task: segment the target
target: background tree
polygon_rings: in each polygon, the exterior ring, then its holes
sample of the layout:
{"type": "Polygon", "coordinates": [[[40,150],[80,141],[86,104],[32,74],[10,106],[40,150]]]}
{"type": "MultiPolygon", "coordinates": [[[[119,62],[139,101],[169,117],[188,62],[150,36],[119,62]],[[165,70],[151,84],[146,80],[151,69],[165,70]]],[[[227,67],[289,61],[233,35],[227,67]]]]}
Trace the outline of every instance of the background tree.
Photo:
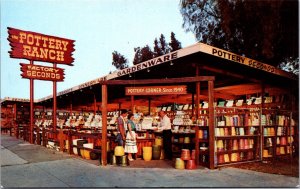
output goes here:
{"type": "Polygon", "coordinates": [[[162,33],[159,39],[160,47],[163,54],[166,54],[170,52],[169,48],[165,40],[165,38],[163,34],[162,33]]]}
{"type": "Polygon", "coordinates": [[[180,4],[181,8],[181,13],[183,17],[183,28],[187,31],[193,32],[197,40],[208,44],[234,52],[276,66],[287,60],[287,56],[291,60],[298,60],[299,43],[298,30],[298,1],[294,0],[287,1],[281,0],[266,0],[262,1],[258,0],[241,0],[229,1],[207,0],[181,0],[180,4]]]}
{"type": "Polygon", "coordinates": [[[135,65],[137,64],[153,58],[154,57],[154,53],[153,52],[147,44],[145,47],[141,48],[140,47],[134,48],[135,54],[133,62],[134,66],[135,65]]]}
{"type": "Polygon", "coordinates": [[[169,46],[170,52],[172,52],[182,48],[181,45],[181,44],[175,37],[175,35],[172,31],[171,34],[171,38],[170,36],[171,40],[171,43],[170,41],[169,46]]]}
{"type": "Polygon", "coordinates": [[[128,67],[128,60],[122,55],[116,51],[115,50],[112,54],[112,58],[113,60],[112,65],[116,67],[116,69],[120,70],[128,67]]]}
{"type": "Polygon", "coordinates": [[[155,38],[154,43],[154,49],[153,54],[154,52],[154,57],[157,57],[163,55],[163,53],[161,49],[161,46],[158,41],[157,38],[155,38]]]}

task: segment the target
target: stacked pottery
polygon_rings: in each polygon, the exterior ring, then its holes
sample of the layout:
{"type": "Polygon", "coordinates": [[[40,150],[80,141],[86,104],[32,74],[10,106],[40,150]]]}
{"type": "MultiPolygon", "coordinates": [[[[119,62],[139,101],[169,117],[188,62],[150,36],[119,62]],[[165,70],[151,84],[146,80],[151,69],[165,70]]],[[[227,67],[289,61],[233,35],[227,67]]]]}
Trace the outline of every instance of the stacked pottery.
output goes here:
{"type": "Polygon", "coordinates": [[[185,144],[189,144],[190,142],[190,137],[184,137],[184,142],[185,144]]]}
{"type": "Polygon", "coordinates": [[[181,159],[183,160],[187,160],[191,159],[190,154],[190,153],[189,149],[182,149],[181,154],[181,159]]]}
{"type": "Polygon", "coordinates": [[[240,147],[238,148],[242,149],[245,149],[245,144],[244,139],[240,139],[239,141],[239,145],[240,147]]]}
{"type": "Polygon", "coordinates": [[[221,154],[219,155],[218,156],[218,163],[221,164],[225,162],[224,156],[225,155],[221,154]]]}
{"type": "Polygon", "coordinates": [[[155,145],[162,146],[163,146],[163,141],[161,137],[156,137],[155,140],[155,145]]]}
{"type": "Polygon", "coordinates": [[[192,170],[190,169],[196,169],[196,166],[195,159],[190,159],[189,161],[188,159],[186,165],[186,169],[192,170]]]}
{"type": "Polygon", "coordinates": [[[83,148],[83,144],[88,143],[88,141],[84,139],[79,139],[81,140],[77,140],[77,147],[78,155],[83,156],[84,152],[83,148]]]}
{"type": "Polygon", "coordinates": [[[268,151],[269,150],[265,149],[263,151],[263,157],[265,158],[269,157],[268,151]]]}
{"type": "MultiPolygon", "coordinates": [[[[73,145],[77,146],[77,141],[82,139],[73,139],[72,142],[73,145]]],[[[78,152],[77,147],[73,147],[73,153],[77,155],[78,155],[78,152]]]]}
{"type": "Polygon", "coordinates": [[[280,145],[286,145],[287,144],[286,137],[281,137],[280,140],[280,145]]]}
{"type": "Polygon", "coordinates": [[[181,152],[181,156],[180,158],[176,158],[175,167],[177,169],[185,169],[183,168],[190,169],[196,169],[195,154],[195,150],[192,150],[192,155],[191,157],[190,150],[188,149],[182,149],[181,152]]]}
{"type": "Polygon", "coordinates": [[[175,164],[175,168],[178,169],[184,169],[185,168],[185,164],[183,160],[180,158],[176,158],[175,164]]]}
{"type": "Polygon", "coordinates": [[[152,147],[143,147],[143,157],[144,161],[150,161],[152,158],[152,147]]]}
{"type": "Polygon", "coordinates": [[[152,159],[155,160],[159,160],[161,156],[161,146],[159,145],[153,145],[152,148],[152,159]]]}
{"type": "Polygon", "coordinates": [[[224,151],[224,147],[223,140],[217,140],[217,151],[219,152],[224,151]]]}
{"type": "Polygon", "coordinates": [[[204,133],[202,129],[201,128],[198,132],[199,136],[198,137],[199,139],[203,139],[204,137],[204,133]]]}
{"type": "Polygon", "coordinates": [[[226,163],[230,162],[229,155],[228,154],[224,154],[224,162],[226,163]]]}
{"type": "Polygon", "coordinates": [[[233,150],[238,150],[238,144],[237,139],[234,139],[233,142],[233,150]]]}
{"type": "Polygon", "coordinates": [[[191,155],[191,159],[195,160],[196,158],[195,149],[193,149],[191,155]]]}
{"type": "MultiPolygon", "coordinates": [[[[88,150],[84,149],[83,152],[83,157],[86,159],[90,159],[90,150],[88,150]]],[[[93,145],[95,144],[92,143],[87,143],[83,144],[83,146],[84,148],[93,149],[93,145]]]]}
{"type": "Polygon", "coordinates": [[[117,156],[121,156],[125,155],[124,149],[123,146],[116,146],[114,150],[114,155],[117,156]]]}
{"type": "Polygon", "coordinates": [[[237,153],[232,153],[231,156],[231,160],[232,162],[236,162],[237,160],[237,153]]]}

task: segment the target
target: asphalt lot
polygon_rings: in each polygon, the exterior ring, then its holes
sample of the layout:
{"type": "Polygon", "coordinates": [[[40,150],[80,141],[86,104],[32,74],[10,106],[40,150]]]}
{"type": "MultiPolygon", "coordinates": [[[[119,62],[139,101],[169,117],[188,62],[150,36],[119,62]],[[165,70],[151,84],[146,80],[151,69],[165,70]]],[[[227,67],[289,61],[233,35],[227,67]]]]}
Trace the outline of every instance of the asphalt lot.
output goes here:
{"type": "Polygon", "coordinates": [[[110,187],[202,187],[236,187],[241,188],[250,187],[255,188],[259,187],[268,188],[279,187],[283,188],[290,187],[299,187],[299,178],[263,173],[235,168],[225,167],[221,169],[210,170],[206,168],[202,168],[194,170],[179,170],[171,168],[147,168],[123,167],[110,165],[106,166],[99,166],[99,162],[95,160],[85,160],[76,156],[48,149],[42,146],[34,145],[28,143],[10,136],[1,134],[1,186],[5,188],[10,187],[110,187]]]}

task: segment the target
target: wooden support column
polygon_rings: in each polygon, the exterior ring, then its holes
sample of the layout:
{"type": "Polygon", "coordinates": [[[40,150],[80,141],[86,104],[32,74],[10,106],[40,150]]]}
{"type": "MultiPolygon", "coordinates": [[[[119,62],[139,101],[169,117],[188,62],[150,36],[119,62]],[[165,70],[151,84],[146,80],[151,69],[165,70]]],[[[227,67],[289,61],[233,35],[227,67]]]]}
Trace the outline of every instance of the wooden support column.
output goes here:
{"type": "Polygon", "coordinates": [[[195,102],[194,95],[196,94],[192,93],[192,117],[194,117],[194,112],[195,108],[194,110],[195,105],[194,107],[195,102]]]}
{"type": "Polygon", "coordinates": [[[215,157],[214,151],[215,147],[214,145],[215,141],[214,124],[214,81],[208,81],[208,87],[209,105],[208,103],[209,111],[209,133],[208,131],[209,137],[209,167],[210,169],[214,169],[214,155],[215,157]]]}
{"type": "MultiPolygon", "coordinates": [[[[34,117],[34,79],[30,79],[30,117],[29,134],[29,141],[32,145],[33,143],[33,135],[34,119],[33,115],[34,117]]],[[[31,59],[30,64],[33,65],[33,61],[31,59]]],[[[24,133],[25,136],[28,133],[24,133]]],[[[25,131],[25,129],[22,130],[25,131]]]]}
{"type": "MultiPolygon", "coordinates": [[[[55,81],[53,81],[53,116],[52,114],[53,118],[53,127],[54,135],[54,139],[57,139],[56,129],[57,125],[57,82],[55,81]]],[[[55,63],[54,62],[53,67],[55,69],[57,67],[55,63]]]]}
{"type": "MultiPolygon", "coordinates": [[[[196,165],[199,165],[199,129],[198,124],[195,129],[195,153],[196,165]]],[[[199,110],[200,99],[199,94],[200,96],[200,81],[199,81],[197,82],[196,83],[196,107],[195,105],[196,113],[196,121],[198,121],[199,117],[199,112],[200,108],[199,110]]],[[[196,71],[196,77],[199,76],[199,68],[197,64],[196,71]]],[[[194,101],[194,98],[191,100],[194,101]]]]}
{"type": "Polygon", "coordinates": [[[14,127],[15,137],[18,138],[19,138],[19,126],[17,122],[17,107],[16,102],[13,106],[13,110],[14,118],[13,116],[14,122],[14,127]]]}
{"type": "MultiPolygon", "coordinates": [[[[258,154],[259,152],[259,157],[261,161],[263,157],[262,151],[263,153],[263,142],[264,138],[262,124],[261,125],[261,120],[263,112],[264,104],[265,88],[265,86],[263,82],[261,84],[261,103],[260,108],[259,125],[260,126],[259,129],[260,137],[257,137],[260,139],[256,142],[260,142],[256,145],[253,146],[256,146],[256,151],[255,149],[256,154],[254,154],[254,158],[256,158],[258,156],[257,152],[258,154]]],[[[276,148],[273,149],[273,154],[276,154],[276,148]]],[[[273,141],[274,143],[274,140],[273,141]]]]}
{"type": "MultiPolygon", "coordinates": [[[[196,82],[196,107],[195,105],[196,113],[196,122],[199,118],[199,114],[200,108],[199,110],[200,99],[199,94],[200,96],[200,82],[196,82]]],[[[196,136],[195,141],[196,141],[195,146],[195,151],[196,161],[196,165],[200,164],[199,163],[199,129],[198,124],[195,130],[195,138],[196,136]]]]}
{"type": "Polygon", "coordinates": [[[108,165],[107,164],[107,96],[108,98],[107,91],[107,85],[102,85],[102,131],[101,148],[101,164],[104,166],[108,165]]]}

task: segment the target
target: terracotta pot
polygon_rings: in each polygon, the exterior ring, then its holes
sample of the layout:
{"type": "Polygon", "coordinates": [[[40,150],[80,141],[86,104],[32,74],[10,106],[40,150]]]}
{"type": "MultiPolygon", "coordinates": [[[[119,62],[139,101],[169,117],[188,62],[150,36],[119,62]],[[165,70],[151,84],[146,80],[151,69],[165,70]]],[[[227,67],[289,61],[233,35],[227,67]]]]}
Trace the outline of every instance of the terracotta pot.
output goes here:
{"type": "Polygon", "coordinates": [[[196,169],[196,164],[194,159],[190,159],[192,160],[187,160],[186,167],[186,169],[192,170],[190,169],[196,169]]]}
{"type": "Polygon", "coordinates": [[[152,159],[155,160],[159,160],[161,156],[161,146],[159,145],[153,145],[152,148],[152,159]]]}
{"type": "Polygon", "coordinates": [[[196,158],[195,150],[192,150],[191,157],[191,159],[195,160],[196,158]]]}
{"type": "Polygon", "coordinates": [[[190,160],[191,159],[190,154],[190,150],[188,149],[182,149],[181,154],[181,159],[184,160],[190,160]]]}

